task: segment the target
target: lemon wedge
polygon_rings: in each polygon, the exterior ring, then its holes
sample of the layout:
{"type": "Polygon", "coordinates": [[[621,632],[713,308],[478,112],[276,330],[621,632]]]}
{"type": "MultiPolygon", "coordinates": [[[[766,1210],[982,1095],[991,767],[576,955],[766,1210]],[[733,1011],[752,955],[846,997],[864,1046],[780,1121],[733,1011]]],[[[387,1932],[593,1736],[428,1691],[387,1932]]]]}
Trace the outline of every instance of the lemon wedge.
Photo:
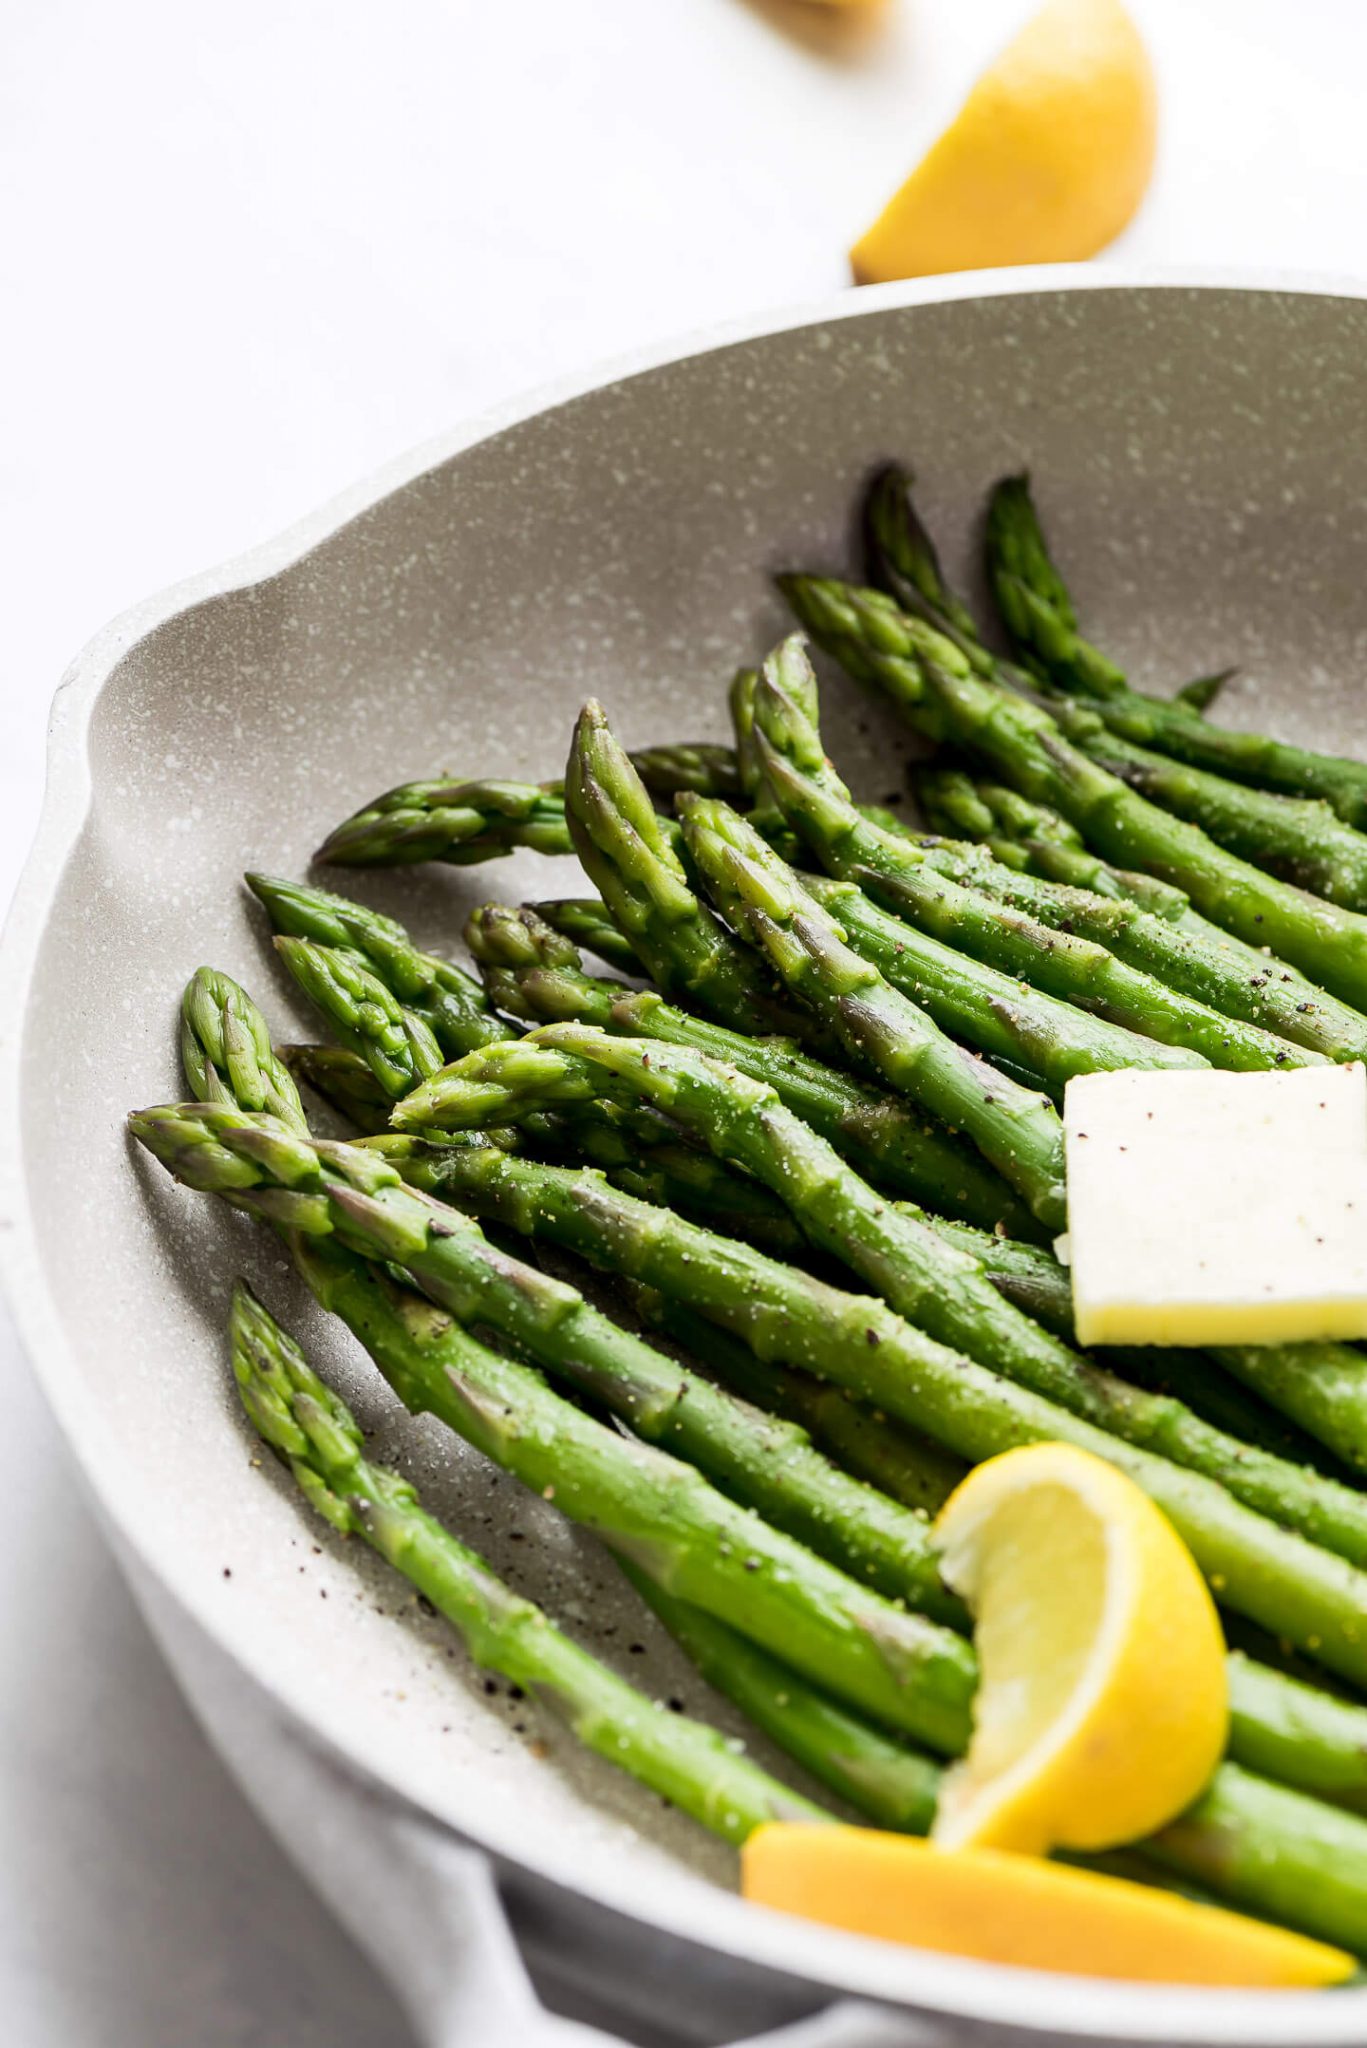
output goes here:
{"type": "Polygon", "coordinates": [[[770,1823],[753,1833],[742,1848],[742,1891],[752,1901],[861,1934],[998,1963],[1089,1976],[1186,1984],[1271,1988],[1316,1987],[1342,1982],[1356,1971],[1356,1959],[1342,1951],[1251,1918],[1123,1879],[982,1849],[947,1855],[932,1845],[888,1832],[852,1827],[770,1823]]]}
{"type": "Polygon", "coordinates": [[[1210,1594],[1191,1555],[1163,1514],[1129,1478],[1100,1458],[1063,1444],[1041,1443],[1006,1452],[974,1469],[945,1504],[937,1521],[944,1579],[964,1597],[975,1617],[981,1677],[968,1756],[946,1774],[933,1833],[941,1847],[990,1847],[1043,1856],[1055,1848],[1097,1850],[1132,1841],[1167,1824],[1199,1795],[1221,1758],[1228,1717],[1224,1642],[1210,1594]]]}
{"type": "Polygon", "coordinates": [[[867,283],[950,271],[1088,258],[1110,242],[1133,217],[1150,178],[1156,139],[1156,98],[1149,55],[1121,0],[1049,0],[973,87],[959,114],[850,253],[856,283],[867,283]]]}

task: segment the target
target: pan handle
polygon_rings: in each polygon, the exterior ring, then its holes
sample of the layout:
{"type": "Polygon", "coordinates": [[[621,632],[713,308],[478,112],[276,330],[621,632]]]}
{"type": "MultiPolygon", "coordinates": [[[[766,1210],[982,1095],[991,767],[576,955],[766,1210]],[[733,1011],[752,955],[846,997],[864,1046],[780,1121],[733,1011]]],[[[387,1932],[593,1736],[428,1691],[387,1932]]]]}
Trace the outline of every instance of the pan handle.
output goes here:
{"type": "MultiPolygon", "coordinates": [[[[621,2037],[545,2010],[531,1981],[486,1854],[419,1814],[364,1786],[342,1767],[300,1743],[295,1766],[329,1778],[324,1799],[309,1798],[311,1812],[327,1815],[327,1853],[308,1861],[309,1874],[403,2003],[423,2048],[624,2048],[621,2037]]],[[[731,2048],[938,2048],[946,2039],[938,2023],[843,1999],[816,2013],[733,2044],[731,2048]]]]}
{"type": "MultiPolygon", "coordinates": [[[[145,1572],[129,1573],[141,1605],[202,1723],[258,1813],[392,1988],[423,2048],[628,2048],[619,2036],[548,2012],[536,1994],[486,1854],[359,1777],[258,1687],[145,1572]]],[[[940,2020],[845,2000],[795,2020],[791,2018],[730,2048],[945,2048],[952,2031],[940,2020]]]]}
{"type": "MultiPolygon", "coordinates": [[[[398,1874],[408,1894],[422,1897],[421,1912],[403,1955],[381,1954],[368,1939],[366,1944],[409,2011],[424,2048],[503,2048],[628,2048],[618,2035],[547,2012],[538,1999],[506,1916],[488,1858],[417,1815],[383,1807],[383,1826],[392,1831],[398,1874]]],[[[844,2000],[821,2011],[733,2044],[731,2048],[932,2048],[944,2039],[938,2027],[931,2036],[917,2018],[844,2000]]]]}

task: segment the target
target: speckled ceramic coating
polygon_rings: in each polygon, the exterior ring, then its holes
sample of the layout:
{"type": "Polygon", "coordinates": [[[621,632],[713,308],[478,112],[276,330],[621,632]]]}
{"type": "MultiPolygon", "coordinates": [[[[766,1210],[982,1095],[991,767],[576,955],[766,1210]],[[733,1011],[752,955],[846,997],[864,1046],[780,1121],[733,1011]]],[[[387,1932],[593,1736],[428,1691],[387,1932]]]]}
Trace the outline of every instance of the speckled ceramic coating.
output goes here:
{"type": "MultiPolygon", "coordinates": [[[[243,979],[283,1037],[315,1029],[275,966],[239,874],[246,865],[297,875],[327,827],[384,786],[437,772],[539,777],[560,771],[571,717],[587,693],[600,695],[627,742],[723,735],[725,678],[782,626],[768,571],[849,564],[849,508],[868,465],[894,454],[916,465],[922,508],[955,576],[966,576],[985,490],[1002,471],[1025,464],[1089,630],[1148,685],[1240,664],[1221,715],[1345,749],[1367,744],[1367,307],[1349,292],[1110,284],[1095,272],[892,289],[636,372],[408,464],[263,553],[119,621],[78,662],[56,713],[49,815],[6,947],[6,988],[23,1013],[5,1043],[5,1260],[29,1346],[106,1512],[197,1618],[310,1725],[372,1774],[488,1844],[649,1922],[834,1983],[998,2021],[1170,2040],[1347,2041],[1367,2032],[1363,1993],[1315,2001],[1127,1991],[1037,1980],[882,1948],[743,1909],[728,1893],[730,1854],[575,1746],[483,1682],[369,1554],[324,1532],[251,1437],[231,1397],[222,1329],[229,1282],[242,1271],[300,1336],[438,1512],[622,1672],[736,1728],[622,1589],[598,1547],[429,1425],[408,1422],[355,1347],[310,1308],[273,1239],[203,1198],[179,1191],[124,1138],[125,1112],[178,1094],[176,999],[192,968],[209,961],[243,979]]],[[[424,944],[455,949],[466,907],[488,895],[571,893],[583,884],[572,863],[332,878],[408,921],[424,944]]],[[[825,726],[839,759],[869,798],[898,789],[906,740],[848,684],[828,678],[825,726]]]]}

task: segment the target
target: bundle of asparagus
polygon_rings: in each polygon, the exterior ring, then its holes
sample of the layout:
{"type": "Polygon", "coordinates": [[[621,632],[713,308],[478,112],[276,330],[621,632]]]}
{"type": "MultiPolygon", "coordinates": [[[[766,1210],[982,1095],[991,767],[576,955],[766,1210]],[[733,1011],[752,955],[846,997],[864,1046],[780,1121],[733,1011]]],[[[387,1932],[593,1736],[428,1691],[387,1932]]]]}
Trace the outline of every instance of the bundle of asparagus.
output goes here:
{"type": "MultiPolygon", "coordinates": [[[[706,1676],[846,1805],[887,1827],[924,1831],[934,1812],[937,1764],[965,1746],[977,1673],[965,1612],[941,1582],[928,1520],[969,1462],[1043,1439],[1082,1445],[1135,1478],[1183,1534],[1243,1647],[1229,1653],[1230,1756],[1193,1810],[1141,1848],[1138,1865],[1350,1947],[1367,1948],[1367,1723],[1367,1492],[1367,1359],[1345,1344],[1085,1356],[1074,1345],[1068,1282],[1044,1244],[1065,1218],[1059,1098],[1070,1077],[1108,1067],[1295,1066],[1367,1056],[1367,769],[1214,727],[1215,677],[1170,700],[1142,696],[1085,640],[1020,482],[999,489],[988,522],[989,573],[1017,658],[995,655],[943,575],[899,471],[870,487],[864,521],[875,590],[804,575],[780,580],[806,629],[943,750],[917,784],[929,831],[853,800],[822,747],[815,676],[796,636],[732,685],[735,746],[669,745],[628,756],[595,703],[579,716],[563,783],[415,782],[369,804],[329,835],[321,857],[353,866],[482,861],[519,846],[577,854],[598,896],[476,908],[465,931],[480,979],[348,898],[253,873],[282,958],[339,1043],[274,1050],[259,1011],[227,976],[201,969],[184,996],[181,1047],[194,1102],[141,1113],[133,1131],[180,1179],[272,1224],[316,1298],[349,1324],[395,1390],[599,1536],[706,1676]],[[341,1111],[357,1141],[312,1135],[295,1077],[341,1111]],[[514,1259],[479,1224],[527,1239],[541,1265],[514,1259]],[[580,945],[630,980],[587,973],[580,945]]],[[[678,1717],[655,1714],[427,1518],[403,1483],[367,1464],[349,1418],[258,1304],[238,1295],[234,1360],[249,1413],[322,1512],[413,1576],[484,1661],[534,1681],[586,1740],[737,1842],[773,1813],[818,1810],[678,1717]]]]}

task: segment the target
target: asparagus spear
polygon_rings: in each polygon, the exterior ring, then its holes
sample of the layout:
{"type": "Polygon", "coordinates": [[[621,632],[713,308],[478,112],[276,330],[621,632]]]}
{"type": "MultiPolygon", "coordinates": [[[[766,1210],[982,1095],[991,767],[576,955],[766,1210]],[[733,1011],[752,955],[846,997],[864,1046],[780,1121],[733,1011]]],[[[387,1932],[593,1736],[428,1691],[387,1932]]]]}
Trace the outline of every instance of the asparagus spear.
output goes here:
{"type": "Polygon", "coordinates": [[[711,1155],[677,1141],[670,1125],[652,1115],[623,1116],[608,1105],[594,1105],[591,1114],[566,1117],[538,1137],[537,1152],[563,1163],[586,1162],[605,1172],[615,1186],[665,1209],[671,1209],[782,1257],[801,1256],[806,1243],[783,1204],[752,1178],[731,1171],[711,1155]]]}
{"type": "MultiPolygon", "coordinates": [[[[1208,1354],[1177,1348],[1128,1348],[1107,1350],[1107,1363],[1122,1376],[1154,1391],[1175,1393],[1206,1420],[1233,1437],[1337,1476],[1324,1454],[1325,1445],[1352,1466],[1367,1460],[1367,1358],[1344,1344],[1301,1344],[1250,1348],[1246,1353],[1213,1347],[1208,1354]],[[1308,1432],[1283,1416],[1307,1415],[1319,1425],[1308,1432]],[[1255,1391],[1252,1399],[1241,1390],[1238,1378],[1255,1391]]],[[[950,1242],[978,1257],[1001,1294],[1065,1341],[1075,1342],[1071,1286],[1067,1272],[1049,1250],[965,1225],[941,1221],[934,1227],[950,1242]]]]}
{"type": "MultiPolygon", "coordinates": [[[[796,858],[799,849],[784,820],[763,770],[754,740],[754,696],[758,681],[758,670],[749,668],[738,671],[733,681],[729,699],[741,783],[751,824],[781,849],[785,857],[796,858]]],[[[794,669],[788,676],[788,683],[815,721],[818,715],[816,680],[809,666],[794,669]]],[[[784,658],[780,648],[778,658],[784,658]]]]}
{"type": "MultiPolygon", "coordinates": [[[[1367,1498],[1222,1435],[1177,1402],[1132,1388],[1070,1350],[1003,1300],[978,1262],[945,1243],[921,1218],[880,1198],[766,1088],[694,1053],[611,1037],[590,1027],[558,1024],[515,1044],[488,1048],[446,1069],[398,1106],[395,1122],[407,1129],[476,1127],[607,1092],[618,1099],[650,1101],[722,1156],[744,1167],[785,1199],[813,1244],[850,1264],[890,1305],[939,1340],[1017,1380],[1031,1428],[1095,1449],[1133,1473],[1167,1506],[1207,1571],[1229,1584],[1229,1604],[1272,1627],[1252,1606],[1270,1591],[1266,1575],[1228,1542],[1198,1473],[1212,1482],[1221,1513],[1255,1507],[1327,1549],[1298,1544],[1308,1562],[1298,1591],[1317,1581],[1329,1596],[1314,1631],[1323,1641],[1316,1655],[1336,1669],[1367,1667],[1367,1643],[1357,1649],[1340,1608],[1346,1557],[1367,1559],[1367,1498]],[[1195,1521],[1181,1522],[1189,1484],[1201,1505],[1195,1521]]],[[[945,1418],[923,1408],[927,1369],[913,1388],[850,1382],[850,1366],[824,1362],[819,1369],[967,1456],[985,1456],[981,1438],[945,1435],[945,1418]]],[[[1272,1527],[1254,1515],[1255,1536],[1272,1527]]]]}
{"type": "MultiPolygon", "coordinates": [[[[1003,906],[988,890],[1017,891],[1027,899],[1047,895],[1049,886],[1016,874],[970,847],[915,845],[902,835],[885,833],[861,816],[822,750],[820,734],[788,696],[765,681],[756,697],[758,738],[773,785],[788,816],[821,863],[837,879],[861,883],[928,935],[1164,1044],[1185,1046],[1223,1067],[1262,1068],[1313,1061],[1317,1054],[1197,1001],[1113,953],[1094,934],[1098,922],[1109,932],[1143,924],[1159,935],[1146,941],[1162,958],[1188,944],[1165,920],[1146,916],[1131,905],[1091,899],[1095,912],[1090,929],[1082,912],[1055,914],[1062,931],[1022,914],[1014,900],[1003,906]]],[[[1224,970],[1224,982],[1238,982],[1247,1009],[1260,992],[1247,984],[1271,973],[1265,960],[1254,977],[1232,959],[1224,970]]],[[[1306,1012],[1300,1022],[1314,1025],[1315,1012],[1306,1012]]],[[[1367,1046],[1367,1020],[1357,1020],[1367,1046]]]]}
{"type": "Polygon", "coordinates": [[[854,1058],[951,1128],[962,1128],[1043,1225],[1062,1229],[1066,1222],[1062,1125],[1045,1096],[1017,1085],[943,1035],[932,1019],[885,979],[878,969],[844,944],[840,930],[769,847],[735,812],[715,799],[681,798],[681,813],[687,845],[718,906],[733,927],[746,932],[793,993],[810,1004],[854,1058]]]}
{"type": "MultiPolygon", "coordinates": [[[[903,1590],[926,1604],[947,1606],[924,1522],[838,1473],[793,1434],[669,1360],[592,1308],[577,1291],[496,1251],[471,1221],[410,1187],[373,1151],[306,1138],[226,1107],[179,1106],[135,1117],[133,1132],[182,1180],[308,1239],[337,1237],[345,1248],[400,1267],[458,1321],[485,1324],[631,1421],[635,1433],[675,1443],[687,1457],[706,1457],[720,1476],[829,1542],[847,1540],[867,1558],[900,1559],[903,1590]],[[859,1509],[841,1512],[840,1488],[856,1488],[859,1509]]],[[[407,1405],[426,1407],[531,1487],[552,1487],[559,1505],[681,1594],[717,1613],[878,1716],[941,1749],[961,1746],[973,1681],[972,1661],[958,1636],[846,1576],[710,1484],[691,1464],[631,1441],[554,1394],[535,1371],[479,1348],[456,1364],[420,1375],[416,1353],[380,1360],[407,1405]],[[838,1683],[827,1671],[843,1644],[838,1683]]],[[[345,1280],[319,1296],[350,1321],[345,1280]]]]}
{"type": "MultiPolygon", "coordinates": [[[[296,1080],[304,1083],[336,1108],[360,1133],[368,1135],[387,1131],[393,1097],[376,1078],[369,1062],[350,1049],[325,1045],[282,1045],[279,1056],[296,1080]]],[[[198,1100],[218,1099],[206,1095],[190,1075],[191,1090],[198,1100]]],[[[255,1107],[243,1097],[237,1097],[241,1107],[255,1107]]]]}
{"type": "Polygon", "coordinates": [[[987,673],[994,659],[982,645],[974,617],[945,581],[934,546],[910,499],[912,476],[899,465],[890,464],[875,475],[865,494],[862,510],[865,555],[869,582],[884,589],[903,610],[922,619],[961,647],[966,656],[987,673]]]}
{"type": "Polygon", "coordinates": [[[553,855],[572,852],[557,785],[487,779],[466,781],[439,780],[404,784],[383,794],[332,830],[314,856],[321,862],[350,866],[395,866],[435,860],[457,865],[474,864],[522,847],[553,855]]]}
{"type": "Polygon", "coordinates": [[[1211,724],[1188,700],[1165,700],[1131,690],[1118,668],[1079,637],[1073,612],[1050,556],[1024,478],[1011,478],[996,487],[989,512],[988,563],[995,596],[1010,629],[1059,688],[1076,689],[1094,700],[1103,719],[1119,736],[1233,780],[1305,797],[1322,797],[1349,826],[1367,829],[1367,764],[1211,724]]]}
{"type": "Polygon", "coordinates": [[[729,1700],[816,1779],[874,1822],[890,1830],[921,1835],[929,1832],[938,1799],[940,1769],[927,1757],[890,1737],[807,1685],[787,1667],[699,1609],[677,1599],[657,1583],[626,1566],[627,1576],[709,1685],[729,1700]]]}
{"type": "Polygon", "coordinates": [[[780,1001],[772,984],[750,952],[730,935],[693,891],[674,846],[626,754],[614,739],[601,706],[591,700],[579,714],[566,770],[566,812],[576,852],[612,916],[664,996],[677,996],[707,1011],[732,1029],[748,1033],[757,1028],[812,1036],[805,1019],[780,1001]]]}
{"type": "MultiPolygon", "coordinates": [[[[362,1432],[343,1402],[313,1372],[300,1350],[241,1281],[234,1292],[231,1325],[233,1369],[244,1406],[253,1426],[287,1466],[311,1506],[344,1535],[358,1535],[413,1584],[453,1626],[476,1665],[521,1686],[568,1726],[584,1745],[736,1844],[766,1821],[831,1817],[760,1768],[709,1726],[652,1702],[559,1631],[543,1610],[498,1579],[484,1561],[423,1509],[414,1487],[397,1473],[364,1457],[362,1432]]],[[[905,1777],[908,1795],[920,1781],[933,1809],[936,1775],[929,1761],[907,1755],[905,1777]]],[[[729,1632],[715,1643],[738,1651],[741,1664],[749,1652],[729,1632]]],[[[870,1749],[886,1748],[889,1788],[896,1783],[886,1738],[874,1737],[870,1749]]],[[[447,1336],[453,1357],[462,1347],[458,1332],[447,1336]]]]}
{"type": "MultiPolygon", "coordinates": [[[[1348,1803],[1367,1801],[1367,1727],[1358,1708],[1344,1707],[1302,1684],[1291,1687],[1279,1674],[1234,1655],[1230,1659],[1231,1719],[1234,1752],[1247,1763],[1281,1770],[1290,1782],[1303,1784],[1348,1803]]],[[[585,1221],[597,1226],[597,1237],[579,1247],[602,1260],[604,1243],[620,1247],[622,1230],[607,1217],[611,1209],[637,1222],[644,1244],[667,1248],[667,1268],[686,1277],[698,1254],[718,1256],[724,1273],[737,1248],[599,1186],[591,1209],[584,1206],[584,1184],[597,1176],[557,1174],[553,1169],[529,1169],[481,1147],[478,1156],[496,1170],[474,1182],[466,1170],[463,1189],[500,1187],[507,1202],[506,1168],[524,1176],[513,1197],[514,1227],[535,1231],[548,1229],[557,1242],[572,1243],[585,1221]],[[567,1186],[575,1192],[568,1210],[562,1201],[567,1186]],[[555,1229],[559,1198],[561,1230],[555,1229]]],[[[391,1289],[352,1257],[342,1293],[359,1334],[389,1330],[391,1347],[377,1346],[381,1354],[404,1358],[405,1327],[395,1330],[391,1289]]],[[[753,1314],[746,1331],[753,1341],[771,1317],[780,1327],[791,1311],[781,1296],[766,1297],[764,1275],[801,1284],[793,1269],[753,1259],[751,1273],[736,1273],[738,1293],[751,1299],[753,1314]]],[[[310,1239],[294,1232],[288,1236],[301,1270],[315,1282],[349,1258],[334,1239],[319,1245],[310,1265],[310,1239]]],[[[443,1319],[422,1318],[415,1296],[405,1296],[408,1335],[438,1346],[443,1340],[443,1319]]],[[[420,1158],[409,1162],[422,1177],[435,1156],[444,1178],[455,1165],[468,1169],[477,1152],[445,1149],[434,1156],[419,1144],[420,1158]]],[[[241,1010],[264,1043],[266,1027],[245,993],[229,982],[241,1010]]]]}
{"type": "Polygon", "coordinates": [[[200,967],[190,979],[182,997],[180,1048],[182,1063],[193,1093],[200,1101],[225,1103],[267,1112],[295,1129],[306,1130],[306,1119],[289,1066],[273,1049],[262,1013],[234,980],[214,968],[200,967]]]}
{"type": "MultiPolygon", "coordinates": [[[[1167,1044],[1039,991],[982,961],[965,964],[965,956],[886,911],[853,883],[825,877],[802,878],[807,892],[843,930],[847,944],[879,969],[891,984],[922,1005],[942,1028],[991,1057],[1010,1057],[1039,1076],[1039,1084],[1058,1100],[1072,1075],[1125,1067],[1186,1068],[1211,1064],[1195,1047],[1167,1044]],[[970,1005],[962,991],[972,987],[983,1009],[970,1005]]],[[[1268,1054],[1268,1064],[1302,1064],[1308,1056],[1281,1046],[1268,1054]]]]}
{"type": "Polygon", "coordinates": [[[1346,1464],[1359,1471],[1367,1469],[1367,1354],[1355,1346],[1337,1342],[1263,1347],[1221,1347],[1212,1352],[1223,1367],[1335,1453],[1346,1464]]]}
{"type": "Polygon", "coordinates": [[[585,976],[573,943],[552,933],[529,906],[519,911],[490,903],[473,911],[465,937],[484,974],[495,1004],[510,1015],[529,1022],[581,1021],[624,1033],[695,1048],[775,1087],[782,1099],[876,1184],[938,1211],[992,1227],[999,1223],[1016,1235],[1030,1233],[1030,1215],[1001,1179],[902,1103],[775,1039],[758,1040],[680,1011],[653,992],[636,993],[615,982],[585,976]]]}
{"type": "Polygon", "coordinates": [[[669,799],[684,791],[724,797],[739,796],[742,792],[742,782],[735,749],[724,744],[709,742],[675,742],[634,750],[630,757],[640,779],[652,794],[669,799]]]}
{"type": "MultiPolygon", "coordinates": [[[[333,1396],[315,1394],[311,1376],[299,1383],[278,1355],[255,1343],[247,1353],[249,1413],[287,1458],[311,1501],[324,1513],[335,1506],[455,1624],[477,1658],[557,1707],[582,1739],[733,1841],[768,1819],[819,1816],[819,1812],[702,1726],[660,1712],[559,1634],[539,1610],[509,1593],[484,1566],[406,1498],[403,1482],[366,1464],[333,1396]]],[[[1198,1804],[1145,1850],[1182,1875],[1201,1875],[1218,1893],[1255,1911],[1271,1910],[1332,1940],[1361,1925],[1367,1893],[1367,1831],[1350,1816],[1287,1793],[1227,1763],[1198,1804]]],[[[832,1707],[794,1672],[782,1683],[780,1666],[710,1614],[702,1621],[669,1583],[660,1603],[670,1626],[689,1623],[689,1648],[712,1661],[714,1675],[795,1755],[828,1753],[827,1782],[881,1803],[878,1818],[920,1825],[936,1790],[929,1763],[895,1750],[857,1716],[832,1707]]],[[[469,1404],[491,1356],[426,1304],[373,1274],[334,1242],[303,1240],[304,1274],[326,1306],[336,1304],[376,1354],[382,1370],[421,1404],[429,1387],[444,1386],[446,1406],[469,1404]]],[[[660,1589],[661,1574],[633,1557],[635,1570],[660,1589]]]]}
{"type": "Polygon", "coordinates": [[[1088,755],[1165,809],[1202,827],[1219,845],[1277,876],[1350,909],[1367,908],[1367,836],[1342,821],[1324,799],[1308,799],[1251,788],[1137,745],[1109,730],[1097,712],[1065,703],[1056,708],[1061,727],[1088,755]]]}
{"type": "MultiPolygon", "coordinates": [[[[862,862],[878,866],[880,893],[891,874],[902,884],[919,865],[1032,916],[1041,926],[1103,945],[1132,966],[1236,1019],[1245,1019],[1333,1058],[1361,1058],[1367,1050],[1367,1022],[1360,1013],[1301,975],[1261,937],[1249,944],[1189,914],[1178,925],[1145,913],[1132,903],[1113,901],[1020,874],[971,847],[944,842],[898,849],[899,834],[842,845],[848,876],[864,880],[862,862]]],[[[807,621],[837,621],[823,641],[857,677],[875,676],[890,689],[912,688],[914,711],[921,692],[920,668],[908,658],[885,656],[880,650],[895,634],[906,649],[915,624],[890,607],[877,624],[878,642],[861,639],[863,614],[884,599],[829,582],[819,586],[820,604],[812,602],[814,578],[782,578],[797,611],[807,621]]],[[[812,786],[837,799],[839,812],[809,818],[806,835],[827,860],[830,849],[821,842],[837,834],[843,843],[859,817],[838,780],[821,781],[822,757],[802,751],[803,788],[789,791],[790,802],[800,794],[810,804],[812,786]]],[[[1323,905],[1327,916],[1345,916],[1323,905]]]]}
{"type": "Polygon", "coordinates": [[[321,945],[312,940],[281,935],[274,940],[278,952],[299,984],[331,1021],[346,1048],[368,1062],[378,1087],[393,1099],[442,1066],[443,1055],[429,1024],[419,1012],[397,1001],[384,981],[371,971],[362,955],[335,946],[321,945]]]}
{"type": "Polygon", "coordinates": [[[964,1464],[925,1437],[853,1400],[842,1388],[761,1359],[747,1345],[672,1296],[627,1282],[629,1296],[638,1313],[698,1361],[706,1373],[761,1409],[799,1423],[843,1468],[905,1506],[930,1515],[937,1512],[967,1470],[964,1464]]]}
{"type": "Polygon", "coordinates": [[[341,896],[259,873],[248,873],[245,880],[266,910],[276,932],[359,954],[400,1004],[418,1010],[448,1058],[509,1035],[507,1026],[491,1014],[479,981],[452,962],[417,948],[405,928],[392,918],[341,896]]]}
{"type": "Polygon", "coordinates": [[[639,973],[641,965],[632,947],[613,923],[601,899],[587,897],[544,900],[528,906],[550,928],[609,964],[633,974],[639,973]]]}
{"type": "Polygon", "coordinates": [[[1367,1005],[1367,918],[1275,880],[1215,843],[1199,828],[1159,808],[1072,744],[1045,707],[976,674],[958,648],[912,619],[905,628],[916,639],[916,657],[902,666],[916,670],[915,694],[903,689],[904,676],[897,675],[898,700],[921,728],[936,737],[948,736],[986,758],[1011,785],[1061,811],[1105,859],[1151,873],[1185,890],[1196,908],[1249,944],[1267,945],[1348,1004],[1367,1005]]]}
{"type": "MultiPolygon", "coordinates": [[[[917,792],[933,832],[976,840],[1004,864],[1052,881],[1131,903],[1189,928],[1201,929],[1204,921],[1194,917],[1186,894],[1150,876],[1116,868],[1088,851],[1077,830],[1050,807],[1034,803],[1004,785],[971,776],[962,770],[929,771],[917,779],[917,792]]],[[[1215,927],[1205,927],[1208,936],[1217,935],[1223,947],[1233,943],[1215,927]]]]}

